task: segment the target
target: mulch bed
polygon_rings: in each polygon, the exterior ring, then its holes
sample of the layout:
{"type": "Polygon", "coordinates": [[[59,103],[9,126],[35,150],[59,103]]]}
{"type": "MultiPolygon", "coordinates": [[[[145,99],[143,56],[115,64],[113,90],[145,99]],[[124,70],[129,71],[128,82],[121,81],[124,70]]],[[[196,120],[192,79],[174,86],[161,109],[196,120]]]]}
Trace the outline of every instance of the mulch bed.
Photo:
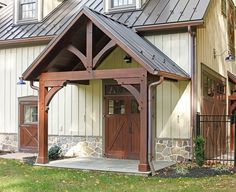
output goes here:
{"type": "Polygon", "coordinates": [[[194,178],[205,177],[221,175],[228,175],[236,173],[236,170],[232,168],[228,168],[224,166],[224,168],[218,167],[213,167],[205,166],[201,167],[195,166],[189,166],[189,168],[184,169],[187,170],[187,173],[177,173],[177,166],[179,165],[175,165],[164,169],[157,172],[157,176],[159,177],[166,178],[172,178],[189,177],[194,178]]]}
{"type": "Polygon", "coordinates": [[[8,151],[4,151],[0,150],[0,155],[4,155],[7,154],[12,153],[14,152],[8,151]]]}

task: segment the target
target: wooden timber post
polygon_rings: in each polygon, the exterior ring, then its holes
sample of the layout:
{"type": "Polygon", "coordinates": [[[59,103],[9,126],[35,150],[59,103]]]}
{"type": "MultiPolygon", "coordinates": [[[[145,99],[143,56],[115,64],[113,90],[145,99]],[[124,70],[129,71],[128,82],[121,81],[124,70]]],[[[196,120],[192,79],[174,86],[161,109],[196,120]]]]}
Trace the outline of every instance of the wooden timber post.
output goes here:
{"type": "Polygon", "coordinates": [[[148,118],[147,116],[148,112],[147,108],[148,108],[147,102],[148,96],[148,89],[147,76],[147,72],[146,72],[142,74],[142,76],[140,84],[140,123],[141,127],[140,132],[140,163],[138,167],[139,171],[144,172],[150,171],[150,166],[148,160],[148,118]]]}
{"type": "Polygon", "coordinates": [[[49,88],[45,87],[45,81],[40,79],[39,86],[39,135],[39,151],[37,161],[37,163],[43,164],[48,163],[49,159],[48,161],[48,111],[45,104],[47,93],[48,95],[48,89],[49,88]]]}

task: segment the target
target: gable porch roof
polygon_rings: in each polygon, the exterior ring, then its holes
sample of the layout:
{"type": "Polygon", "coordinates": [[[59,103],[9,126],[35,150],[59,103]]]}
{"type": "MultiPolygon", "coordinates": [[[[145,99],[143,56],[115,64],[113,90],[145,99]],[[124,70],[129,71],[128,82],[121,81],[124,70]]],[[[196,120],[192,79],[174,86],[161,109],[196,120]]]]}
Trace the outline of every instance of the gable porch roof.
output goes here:
{"type": "MultiPolygon", "coordinates": [[[[157,48],[141,37],[134,31],[123,24],[117,22],[105,16],[90,9],[85,6],[83,6],[76,17],[63,32],[63,33],[53,40],[47,47],[35,60],[23,74],[23,78],[26,80],[38,80],[40,74],[51,70],[48,67],[50,63],[53,59],[52,55],[58,54],[62,49],[62,44],[64,43],[64,39],[71,35],[73,33],[78,33],[75,31],[75,27],[81,24],[81,20],[85,17],[87,18],[107,36],[114,41],[116,45],[120,47],[135,60],[149,72],[150,74],[162,76],[173,79],[180,79],[185,80],[190,78],[188,74],[167,56],[157,48]]],[[[50,66],[51,68],[54,66],[50,66]]]]}

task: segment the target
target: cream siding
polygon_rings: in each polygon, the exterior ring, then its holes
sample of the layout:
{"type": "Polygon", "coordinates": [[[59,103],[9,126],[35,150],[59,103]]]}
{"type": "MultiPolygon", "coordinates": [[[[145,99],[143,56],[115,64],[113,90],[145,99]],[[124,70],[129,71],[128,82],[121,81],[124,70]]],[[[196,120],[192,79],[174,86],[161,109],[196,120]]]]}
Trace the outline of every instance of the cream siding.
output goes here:
{"type": "Polygon", "coordinates": [[[134,68],[141,67],[133,58],[131,63],[126,63],[124,60],[124,58],[127,54],[122,49],[118,47],[109,55],[107,57],[100,65],[98,68],[99,69],[113,69],[130,68],[134,68]]]}
{"type": "Polygon", "coordinates": [[[37,46],[33,47],[16,48],[8,49],[0,49],[0,88],[1,86],[0,96],[1,100],[0,101],[0,133],[16,133],[18,130],[18,97],[30,96],[31,95],[36,95],[37,93],[30,88],[29,83],[25,86],[21,86],[17,85],[18,80],[22,73],[29,65],[33,60],[41,51],[45,46],[37,46]]]}
{"type": "MultiPolygon", "coordinates": [[[[226,62],[225,57],[227,56],[228,50],[227,26],[227,18],[221,14],[221,1],[213,0],[207,14],[205,19],[205,23],[203,27],[197,29],[197,62],[198,82],[201,82],[201,63],[203,63],[227,79],[227,70],[234,74],[236,74],[236,62],[226,62]],[[216,58],[214,58],[213,49],[217,50],[216,51],[216,58]]],[[[201,98],[201,83],[198,83],[198,99],[201,98]]],[[[200,106],[201,100],[199,99],[198,102],[198,111],[200,111],[200,106]]]]}
{"type": "Polygon", "coordinates": [[[45,17],[59,5],[62,3],[62,0],[43,0],[43,17],[45,17]]]}
{"type": "MultiPolygon", "coordinates": [[[[177,139],[190,138],[191,135],[190,130],[191,122],[190,120],[191,116],[190,95],[191,97],[190,91],[191,89],[190,82],[184,81],[164,81],[164,83],[157,87],[156,97],[156,138],[170,138],[177,139]]],[[[145,34],[145,38],[156,46],[174,61],[183,69],[190,74],[191,72],[191,56],[190,52],[191,48],[191,36],[187,33],[163,34],[157,34],[153,33],[151,34],[145,34]]]]}
{"type": "MultiPolygon", "coordinates": [[[[49,117],[49,134],[60,135],[69,135],[92,136],[100,136],[102,132],[102,81],[91,81],[89,86],[81,85],[69,85],[57,93],[50,104],[49,117]]],[[[18,98],[28,96],[37,95],[37,91],[31,89],[27,81],[27,85],[17,85],[18,79],[25,70],[46,46],[36,46],[32,47],[28,47],[5,49],[0,50],[0,84],[1,88],[0,97],[0,133],[18,133],[18,98]]]]}

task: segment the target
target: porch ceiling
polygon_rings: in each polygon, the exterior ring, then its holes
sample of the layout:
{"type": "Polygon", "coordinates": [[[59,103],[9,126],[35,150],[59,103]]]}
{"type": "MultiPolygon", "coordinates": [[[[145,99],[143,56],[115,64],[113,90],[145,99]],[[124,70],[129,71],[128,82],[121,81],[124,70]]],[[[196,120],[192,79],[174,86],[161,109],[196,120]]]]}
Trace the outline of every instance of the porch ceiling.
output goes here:
{"type": "Polygon", "coordinates": [[[97,65],[117,46],[121,47],[128,54],[142,66],[151,74],[158,75],[173,79],[189,79],[189,75],[167,56],[162,52],[143,38],[139,36],[136,32],[126,26],[111,19],[84,6],[82,7],[77,16],[64,31],[61,35],[54,39],[36,59],[23,74],[23,78],[26,80],[38,80],[41,73],[50,72],[80,71],[84,71],[89,68],[96,69],[97,65]]]}

